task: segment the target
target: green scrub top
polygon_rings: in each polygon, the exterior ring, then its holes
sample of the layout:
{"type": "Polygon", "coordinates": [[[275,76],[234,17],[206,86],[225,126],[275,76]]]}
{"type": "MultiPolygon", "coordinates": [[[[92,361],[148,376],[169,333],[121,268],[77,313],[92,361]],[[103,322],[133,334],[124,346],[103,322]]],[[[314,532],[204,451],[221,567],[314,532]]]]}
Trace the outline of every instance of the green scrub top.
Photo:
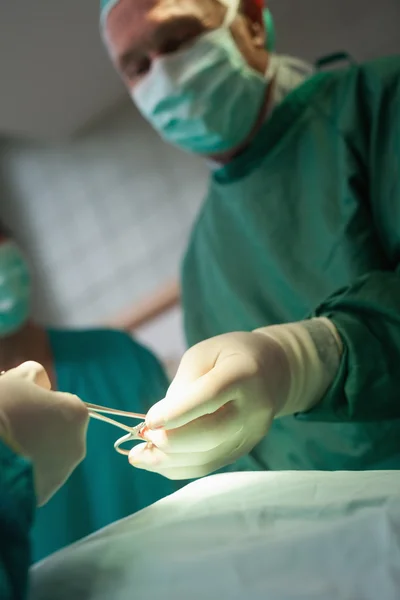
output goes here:
{"type": "Polygon", "coordinates": [[[35,506],[35,498],[33,476],[30,462],[17,455],[4,444],[0,438],[0,600],[25,600],[28,586],[28,570],[31,560],[29,542],[29,530],[32,524],[35,506]]]}
{"type": "Polygon", "coordinates": [[[183,266],[183,299],[187,337],[190,345],[219,334],[322,316],[332,319],[343,339],[345,352],[335,381],[319,405],[308,413],[276,420],[267,436],[235,469],[294,469],[351,470],[400,468],[400,85],[400,57],[392,57],[334,72],[318,74],[293,92],[273,112],[247,151],[212,175],[207,198],[194,228],[183,266]]]}
{"type": "MultiPolygon", "coordinates": [[[[91,419],[88,430],[86,458],[77,468],[66,483],[44,507],[37,510],[32,536],[33,558],[36,561],[61,548],[113,522],[141,509],[174,491],[173,483],[157,474],[135,469],[129,465],[127,458],[116,453],[112,445],[124,432],[108,424],[91,419]]],[[[146,413],[152,404],[164,397],[168,386],[167,378],[159,362],[150,352],[124,333],[109,330],[69,331],[53,331],[48,332],[53,355],[58,389],[78,395],[84,401],[123,410],[146,413]]],[[[128,420],[126,424],[135,425],[138,421],[128,420]]]]}

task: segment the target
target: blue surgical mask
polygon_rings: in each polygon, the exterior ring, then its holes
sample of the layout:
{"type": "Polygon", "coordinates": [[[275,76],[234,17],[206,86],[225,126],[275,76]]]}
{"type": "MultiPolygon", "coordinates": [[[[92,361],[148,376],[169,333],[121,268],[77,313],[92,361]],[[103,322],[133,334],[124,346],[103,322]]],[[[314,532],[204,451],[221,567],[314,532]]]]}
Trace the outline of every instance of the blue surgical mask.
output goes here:
{"type": "Polygon", "coordinates": [[[28,265],[17,245],[11,241],[0,244],[0,338],[8,336],[18,331],[29,318],[31,290],[31,280],[28,265]]]}
{"type": "Polygon", "coordinates": [[[198,37],[190,47],[170,55],[156,58],[153,62],[150,72],[132,89],[132,97],[143,116],[148,120],[164,139],[185,150],[204,155],[220,154],[238,147],[250,133],[260,113],[266,95],[267,79],[249,66],[236,45],[230,31],[230,27],[238,11],[240,0],[231,0],[228,4],[225,20],[221,28],[198,37]]]}

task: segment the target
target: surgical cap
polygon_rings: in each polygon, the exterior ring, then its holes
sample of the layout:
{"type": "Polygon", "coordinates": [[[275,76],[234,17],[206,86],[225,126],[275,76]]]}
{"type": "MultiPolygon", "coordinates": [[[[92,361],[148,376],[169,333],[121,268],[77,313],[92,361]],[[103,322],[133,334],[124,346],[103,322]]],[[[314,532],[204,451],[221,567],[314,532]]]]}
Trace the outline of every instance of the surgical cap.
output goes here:
{"type": "MultiPolygon", "coordinates": [[[[264,0],[243,0],[243,8],[245,13],[251,18],[256,21],[262,22],[262,14],[264,7],[264,0]]],[[[119,0],[100,0],[101,21],[104,22],[104,20],[112,8],[117,4],[119,0]]],[[[224,4],[228,4],[230,0],[219,0],[224,4]]]]}
{"type": "MultiPolygon", "coordinates": [[[[269,51],[273,51],[275,44],[275,36],[274,27],[270,11],[263,8],[265,4],[264,0],[243,0],[243,11],[252,21],[264,22],[267,33],[267,47],[269,51]]],[[[108,15],[111,10],[120,0],[100,0],[100,18],[102,26],[103,26],[108,15]]],[[[225,5],[229,4],[229,0],[219,0],[225,5]]]]}

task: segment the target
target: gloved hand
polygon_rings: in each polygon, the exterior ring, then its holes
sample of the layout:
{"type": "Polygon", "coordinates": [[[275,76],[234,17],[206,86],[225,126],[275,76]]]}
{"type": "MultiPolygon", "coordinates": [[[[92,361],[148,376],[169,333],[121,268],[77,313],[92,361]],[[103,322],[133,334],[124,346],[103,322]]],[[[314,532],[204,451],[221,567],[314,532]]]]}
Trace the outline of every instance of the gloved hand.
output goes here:
{"type": "Polygon", "coordinates": [[[50,382],[44,368],[38,363],[28,362],[15,369],[9,371],[0,377],[0,438],[15,451],[31,459],[33,466],[38,506],[44,504],[66,480],[85,455],[86,447],[86,434],[88,419],[88,412],[84,404],[76,397],[69,394],[50,391],[50,382]]]}
{"type": "Polygon", "coordinates": [[[204,476],[229,464],[252,450],[266,434],[274,418],[309,410],[320,400],[335,376],[340,360],[341,342],[333,323],[323,318],[293,324],[269,327],[250,333],[230,333],[207,340],[193,347],[184,355],[177,374],[165,398],[150,409],[146,419],[147,429],[144,436],[149,443],[137,446],[130,451],[129,460],[133,466],[157,472],[171,479],[189,479],[204,476]]]}

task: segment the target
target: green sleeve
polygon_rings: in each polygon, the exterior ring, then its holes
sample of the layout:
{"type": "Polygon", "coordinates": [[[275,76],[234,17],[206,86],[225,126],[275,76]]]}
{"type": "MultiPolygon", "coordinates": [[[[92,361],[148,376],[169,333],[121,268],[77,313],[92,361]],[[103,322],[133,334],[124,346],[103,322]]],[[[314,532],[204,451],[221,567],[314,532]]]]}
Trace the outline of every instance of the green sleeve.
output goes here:
{"type": "Polygon", "coordinates": [[[400,419],[400,78],[398,68],[395,75],[387,78],[384,86],[375,85],[374,77],[366,78],[364,93],[369,120],[368,142],[363,151],[363,160],[368,181],[369,203],[373,222],[388,259],[388,270],[367,273],[345,289],[339,291],[325,301],[316,311],[316,316],[325,316],[331,319],[336,326],[343,340],[345,350],[338,375],[323,401],[308,417],[322,420],[347,420],[364,421],[390,419],[400,419]]]}
{"type": "Polygon", "coordinates": [[[0,596],[1,600],[22,600],[27,597],[28,571],[30,564],[30,552],[29,533],[33,518],[35,503],[35,499],[33,479],[30,463],[23,458],[18,456],[0,441],[0,596]]]}

